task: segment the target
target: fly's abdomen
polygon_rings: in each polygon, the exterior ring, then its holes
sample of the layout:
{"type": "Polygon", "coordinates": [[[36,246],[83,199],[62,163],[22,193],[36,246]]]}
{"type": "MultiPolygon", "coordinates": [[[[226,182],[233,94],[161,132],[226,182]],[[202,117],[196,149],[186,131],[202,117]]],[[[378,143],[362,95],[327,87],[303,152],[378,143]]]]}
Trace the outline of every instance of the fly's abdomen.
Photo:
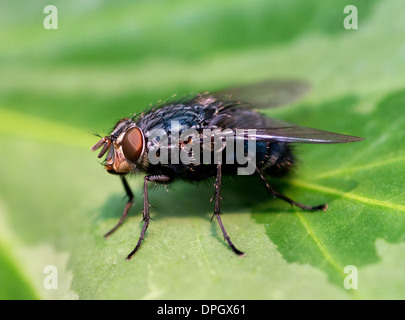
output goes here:
{"type": "Polygon", "coordinates": [[[265,147],[259,147],[259,151],[257,155],[258,159],[257,164],[257,168],[262,170],[267,174],[273,176],[281,176],[290,172],[295,163],[295,158],[293,154],[291,144],[285,143],[274,141],[276,142],[269,142],[268,141],[265,154],[262,150],[265,147]]]}

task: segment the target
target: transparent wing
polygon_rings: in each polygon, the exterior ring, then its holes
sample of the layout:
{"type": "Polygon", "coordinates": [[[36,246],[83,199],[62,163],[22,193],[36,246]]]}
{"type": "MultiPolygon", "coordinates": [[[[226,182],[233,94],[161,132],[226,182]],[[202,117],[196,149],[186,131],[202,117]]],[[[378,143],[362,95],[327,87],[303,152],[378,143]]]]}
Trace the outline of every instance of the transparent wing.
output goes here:
{"type": "Polygon", "coordinates": [[[230,88],[211,93],[214,96],[226,100],[236,100],[247,103],[246,104],[242,103],[239,107],[261,108],[274,108],[289,104],[304,96],[310,89],[309,84],[303,81],[297,80],[270,80],[264,82],[256,83],[243,86],[230,88]]]}
{"type": "MultiPolygon", "coordinates": [[[[232,134],[236,140],[242,139],[246,141],[277,141],[291,143],[323,144],[340,143],[346,143],[364,140],[364,138],[353,136],[335,133],[318,129],[300,126],[280,120],[272,119],[267,119],[266,128],[254,127],[227,127],[227,134],[229,137],[229,130],[232,130],[232,134]]],[[[214,136],[223,134],[222,130],[215,130],[211,133],[214,136]]],[[[223,128],[225,126],[219,126],[223,128]]]]}
{"type": "Polygon", "coordinates": [[[251,110],[240,110],[235,108],[226,110],[218,115],[210,122],[209,127],[219,129],[213,134],[220,134],[223,129],[231,130],[236,139],[250,140],[254,139],[258,141],[276,141],[292,143],[345,143],[363,140],[363,138],[341,134],[331,132],[297,125],[281,120],[272,118],[268,118],[258,113],[251,110]]]}
{"type": "Polygon", "coordinates": [[[257,141],[270,141],[274,140],[283,142],[294,143],[323,144],[321,143],[346,143],[364,140],[364,138],[353,136],[340,134],[306,127],[296,126],[289,127],[272,128],[256,129],[247,129],[243,139],[245,140],[249,140],[253,139],[257,141]]]}

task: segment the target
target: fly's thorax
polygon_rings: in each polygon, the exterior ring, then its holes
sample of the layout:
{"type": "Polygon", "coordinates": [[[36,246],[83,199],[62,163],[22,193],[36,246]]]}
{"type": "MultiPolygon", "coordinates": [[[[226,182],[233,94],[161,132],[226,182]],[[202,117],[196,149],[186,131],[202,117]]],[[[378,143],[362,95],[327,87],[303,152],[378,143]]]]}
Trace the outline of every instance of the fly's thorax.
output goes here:
{"type": "Polygon", "coordinates": [[[116,124],[111,134],[103,138],[91,148],[92,152],[102,147],[102,149],[98,157],[101,158],[106,152],[107,154],[104,163],[105,168],[109,173],[121,175],[126,174],[137,169],[137,167],[142,161],[143,156],[145,152],[145,138],[142,130],[130,119],[124,118],[116,124]]]}

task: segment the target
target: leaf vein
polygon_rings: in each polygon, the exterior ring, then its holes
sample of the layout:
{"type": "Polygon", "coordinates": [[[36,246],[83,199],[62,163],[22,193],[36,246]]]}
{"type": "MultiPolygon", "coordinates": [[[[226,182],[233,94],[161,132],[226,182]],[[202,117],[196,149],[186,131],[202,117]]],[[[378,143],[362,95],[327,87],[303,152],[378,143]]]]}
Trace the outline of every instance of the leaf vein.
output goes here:
{"type": "Polygon", "coordinates": [[[345,192],[316,184],[301,181],[297,180],[290,182],[299,187],[315,190],[321,192],[337,195],[347,199],[353,200],[371,205],[379,206],[382,207],[396,210],[405,212],[405,206],[398,204],[391,203],[384,201],[370,198],[359,195],[349,192],[345,192]]]}

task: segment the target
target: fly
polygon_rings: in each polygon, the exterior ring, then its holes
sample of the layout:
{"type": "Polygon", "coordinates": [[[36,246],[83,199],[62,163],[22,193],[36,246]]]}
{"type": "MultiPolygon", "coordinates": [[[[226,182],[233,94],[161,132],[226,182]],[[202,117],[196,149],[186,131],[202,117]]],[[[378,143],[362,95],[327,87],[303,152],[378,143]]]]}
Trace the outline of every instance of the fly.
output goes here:
{"type": "Polygon", "coordinates": [[[226,242],[234,253],[240,256],[244,255],[232,242],[226,231],[221,218],[221,183],[223,175],[252,174],[257,176],[271,196],[308,211],[327,210],[327,204],[312,206],[302,204],[274,190],[268,181],[268,177],[283,175],[291,171],[296,161],[291,145],[295,143],[347,143],[364,139],[301,126],[269,118],[260,113],[255,109],[275,107],[292,102],[308,90],[306,84],[298,81],[271,81],[213,93],[205,92],[163,102],[131,118],[123,118],[117,122],[111,132],[96,143],[90,150],[95,151],[101,148],[98,159],[106,155],[103,163],[107,172],[120,177],[128,199],[120,221],[105,235],[106,239],[123,223],[134,201],[134,197],[126,178],[130,174],[137,173],[144,174],[143,195],[143,224],[141,233],[135,247],[127,256],[128,261],[138,251],[144,239],[150,220],[148,193],[148,184],[152,182],[166,185],[176,180],[191,181],[199,181],[211,178],[215,179],[214,204],[214,213],[226,242]]]}

